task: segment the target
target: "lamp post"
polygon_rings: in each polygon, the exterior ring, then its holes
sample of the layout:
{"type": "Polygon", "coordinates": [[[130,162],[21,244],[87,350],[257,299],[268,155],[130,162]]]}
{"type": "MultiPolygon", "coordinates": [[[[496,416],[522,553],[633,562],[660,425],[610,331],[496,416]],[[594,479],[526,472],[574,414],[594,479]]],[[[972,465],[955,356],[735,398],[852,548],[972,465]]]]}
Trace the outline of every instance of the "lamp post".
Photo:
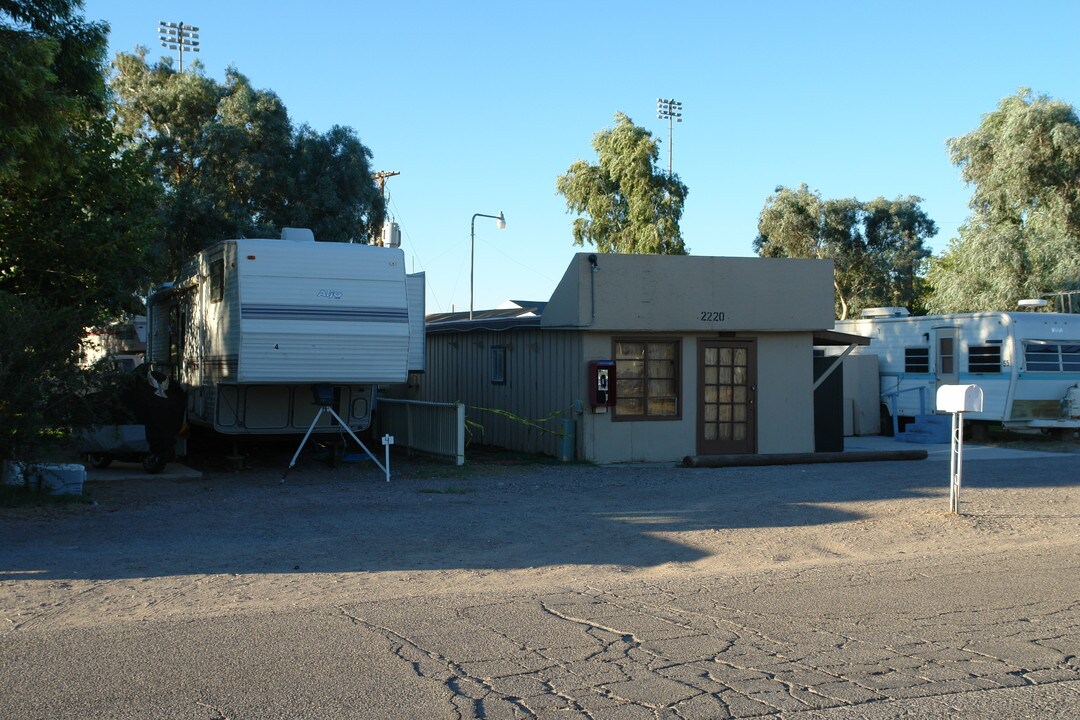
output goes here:
{"type": "Polygon", "coordinates": [[[469,319],[472,320],[474,312],[474,269],[475,247],[475,221],[476,217],[484,217],[496,219],[497,229],[505,229],[507,223],[501,210],[498,216],[479,213],[473,214],[471,222],[470,263],[470,302],[469,319]]]}
{"type": "Polygon", "coordinates": [[[159,39],[162,46],[172,50],[177,50],[179,57],[179,71],[183,73],[183,55],[185,51],[199,53],[199,27],[184,24],[183,21],[176,23],[159,21],[159,39]]]}
{"type": "Polygon", "coordinates": [[[667,119],[669,123],[669,178],[672,174],[673,134],[673,124],[676,122],[682,122],[682,103],[674,99],[667,99],[657,98],[657,117],[660,119],[667,119]]]}

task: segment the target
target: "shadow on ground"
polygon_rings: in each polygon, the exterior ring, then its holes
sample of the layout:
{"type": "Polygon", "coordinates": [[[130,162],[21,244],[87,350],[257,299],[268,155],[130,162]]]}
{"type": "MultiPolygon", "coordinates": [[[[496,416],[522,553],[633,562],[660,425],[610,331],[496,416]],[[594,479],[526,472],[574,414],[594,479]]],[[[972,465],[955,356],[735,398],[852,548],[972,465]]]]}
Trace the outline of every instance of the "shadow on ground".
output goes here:
{"type": "MultiPolygon", "coordinates": [[[[104,579],[213,573],[366,572],[451,569],[510,569],[577,564],[647,567],[696,561],[707,553],[671,538],[675,533],[746,528],[781,528],[851,522],[864,517],[842,504],[924,497],[938,504],[948,482],[948,463],[925,461],[688,470],[674,467],[600,467],[552,464],[518,456],[488,456],[461,468],[395,457],[393,482],[387,484],[370,460],[329,468],[306,453],[283,485],[279,480],[294,448],[270,445],[249,456],[249,468],[237,473],[210,466],[201,480],[152,479],[88,484],[94,504],[78,508],[0,510],[0,580],[67,578],[104,579]]],[[[971,463],[965,466],[965,485],[969,488],[1075,487],[1075,457],[971,463]]]]}

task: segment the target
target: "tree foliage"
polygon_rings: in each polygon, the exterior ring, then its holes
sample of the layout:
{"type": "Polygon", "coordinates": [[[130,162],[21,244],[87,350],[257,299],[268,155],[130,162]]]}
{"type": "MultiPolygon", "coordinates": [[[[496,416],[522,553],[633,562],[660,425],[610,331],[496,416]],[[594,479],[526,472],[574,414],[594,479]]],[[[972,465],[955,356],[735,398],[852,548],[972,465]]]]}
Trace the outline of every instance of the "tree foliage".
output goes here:
{"type": "Polygon", "coordinates": [[[386,210],[370,173],[371,151],[361,143],[352,129],[336,125],[323,135],[306,126],[293,127],[284,104],[274,92],[254,89],[249,80],[234,68],[228,69],[224,84],[206,77],[199,62],[183,73],[174,71],[169,57],[155,64],[147,63],[145,48],[116,56],[111,86],[116,97],[120,126],[153,165],[164,196],[160,212],[167,255],[174,271],[188,255],[215,241],[231,237],[274,236],[285,226],[309,226],[322,241],[363,241],[381,225],[386,210]]]}
{"type": "Polygon", "coordinates": [[[624,113],[615,113],[615,128],[604,129],[595,135],[592,144],[599,158],[596,166],[579,159],[557,181],[557,191],[566,198],[567,211],[584,216],[575,219],[573,225],[574,244],[580,246],[589,243],[602,252],[687,255],[679,225],[688,189],[676,176],[669,176],[657,169],[658,145],[648,131],[635,125],[624,113]]]}
{"type": "Polygon", "coordinates": [[[102,109],[104,82],[101,67],[107,45],[107,27],[101,23],[89,23],[75,13],[82,5],[81,0],[0,0],[0,181],[39,184],[49,181],[53,173],[62,169],[60,158],[72,116],[102,109]]]}
{"type": "Polygon", "coordinates": [[[45,429],[75,423],[70,402],[85,381],[76,364],[85,328],[130,309],[135,293],[145,288],[151,268],[157,194],[140,157],[125,150],[106,113],[104,74],[105,27],[87,23],[76,14],[82,3],[59,0],[0,0],[0,114],[0,239],[0,460],[29,452],[45,429]]]}
{"type": "Polygon", "coordinates": [[[936,233],[936,226],[919,206],[921,198],[910,196],[888,200],[882,197],[864,203],[853,198],[823,200],[819,193],[802,184],[798,189],[780,187],[768,198],[759,218],[758,233],[753,249],[764,257],[783,257],[833,259],[835,267],[834,282],[838,318],[845,319],[869,306],[905,306],[919,311],[924,290],[920,272],[930,253],[924,242],[936,233]]]}
{"type": "Polygon", "coordinates": [[[996,110],[984,116],[978,128],[947,143],[951,159],[961,170],[963,179],[972,187],[970,216],[941,258],[932,265],[928,278],[934,289],[927,302],[934,312],[952,312],[1011,309],[1019,299],[1054,291],[1080,287],[1080,120],[1071,105],[1023,90],[1000,101],[996,110]]]}

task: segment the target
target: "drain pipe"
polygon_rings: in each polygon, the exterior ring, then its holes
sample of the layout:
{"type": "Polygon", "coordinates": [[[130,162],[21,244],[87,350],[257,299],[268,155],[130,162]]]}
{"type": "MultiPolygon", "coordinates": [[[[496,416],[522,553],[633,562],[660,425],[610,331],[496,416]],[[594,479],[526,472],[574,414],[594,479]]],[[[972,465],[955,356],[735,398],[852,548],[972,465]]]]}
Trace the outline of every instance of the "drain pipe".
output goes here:
{"type": "Polygon", "coordinates": [[[599,269],[597,263],[598,259],[596,254],[591,254],[587,257],[591,267],[590,279],[591,301],[590,305],[591,309],[590,327],[595,321],[595,275],[599,269]]]}

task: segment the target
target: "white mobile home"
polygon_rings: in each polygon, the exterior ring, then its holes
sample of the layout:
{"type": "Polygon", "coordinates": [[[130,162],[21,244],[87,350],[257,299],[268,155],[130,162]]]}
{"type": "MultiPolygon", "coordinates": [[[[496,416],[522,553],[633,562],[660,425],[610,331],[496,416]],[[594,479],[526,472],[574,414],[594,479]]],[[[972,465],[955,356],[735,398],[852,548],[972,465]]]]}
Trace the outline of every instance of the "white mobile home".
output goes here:
{"type": "MultiPolygon", "coordinates": [[[[307,231],[277,239],[242,239],[221,241],[188,260],[177,282],[156,291],[150,299],[148,360],[180,381],[189,391],[189,421],[229,434],[268,434],[305,432],[320,408],[313,401],[312,384],[333,385],[334,409],[354,431],[368,427],[378,385],[406,382],[409,372],[424,370],[423,274],[406,275],[402,250],[357,244],[316,242],[307,231]]],[[[332,429],[330,416],[325,414],[316,430],[332,429]]]]}
{"type": "Polygon", "coordinates": [[[1069,432],[1080,427],[1080,315],[1042,312],[991,312],[911,317],[904,308],[878,308],[867,312],[866,318],[837,322],[836,330],[871,337],[871,344],[855,352],[878,355],[884,427],[894,417],[905,418],[934,413],[937,387],[947,384],[977,384],[984,393],[984,412],[965,414],[965,418],[1019,428],[1049,428],[1069,432]]]}

